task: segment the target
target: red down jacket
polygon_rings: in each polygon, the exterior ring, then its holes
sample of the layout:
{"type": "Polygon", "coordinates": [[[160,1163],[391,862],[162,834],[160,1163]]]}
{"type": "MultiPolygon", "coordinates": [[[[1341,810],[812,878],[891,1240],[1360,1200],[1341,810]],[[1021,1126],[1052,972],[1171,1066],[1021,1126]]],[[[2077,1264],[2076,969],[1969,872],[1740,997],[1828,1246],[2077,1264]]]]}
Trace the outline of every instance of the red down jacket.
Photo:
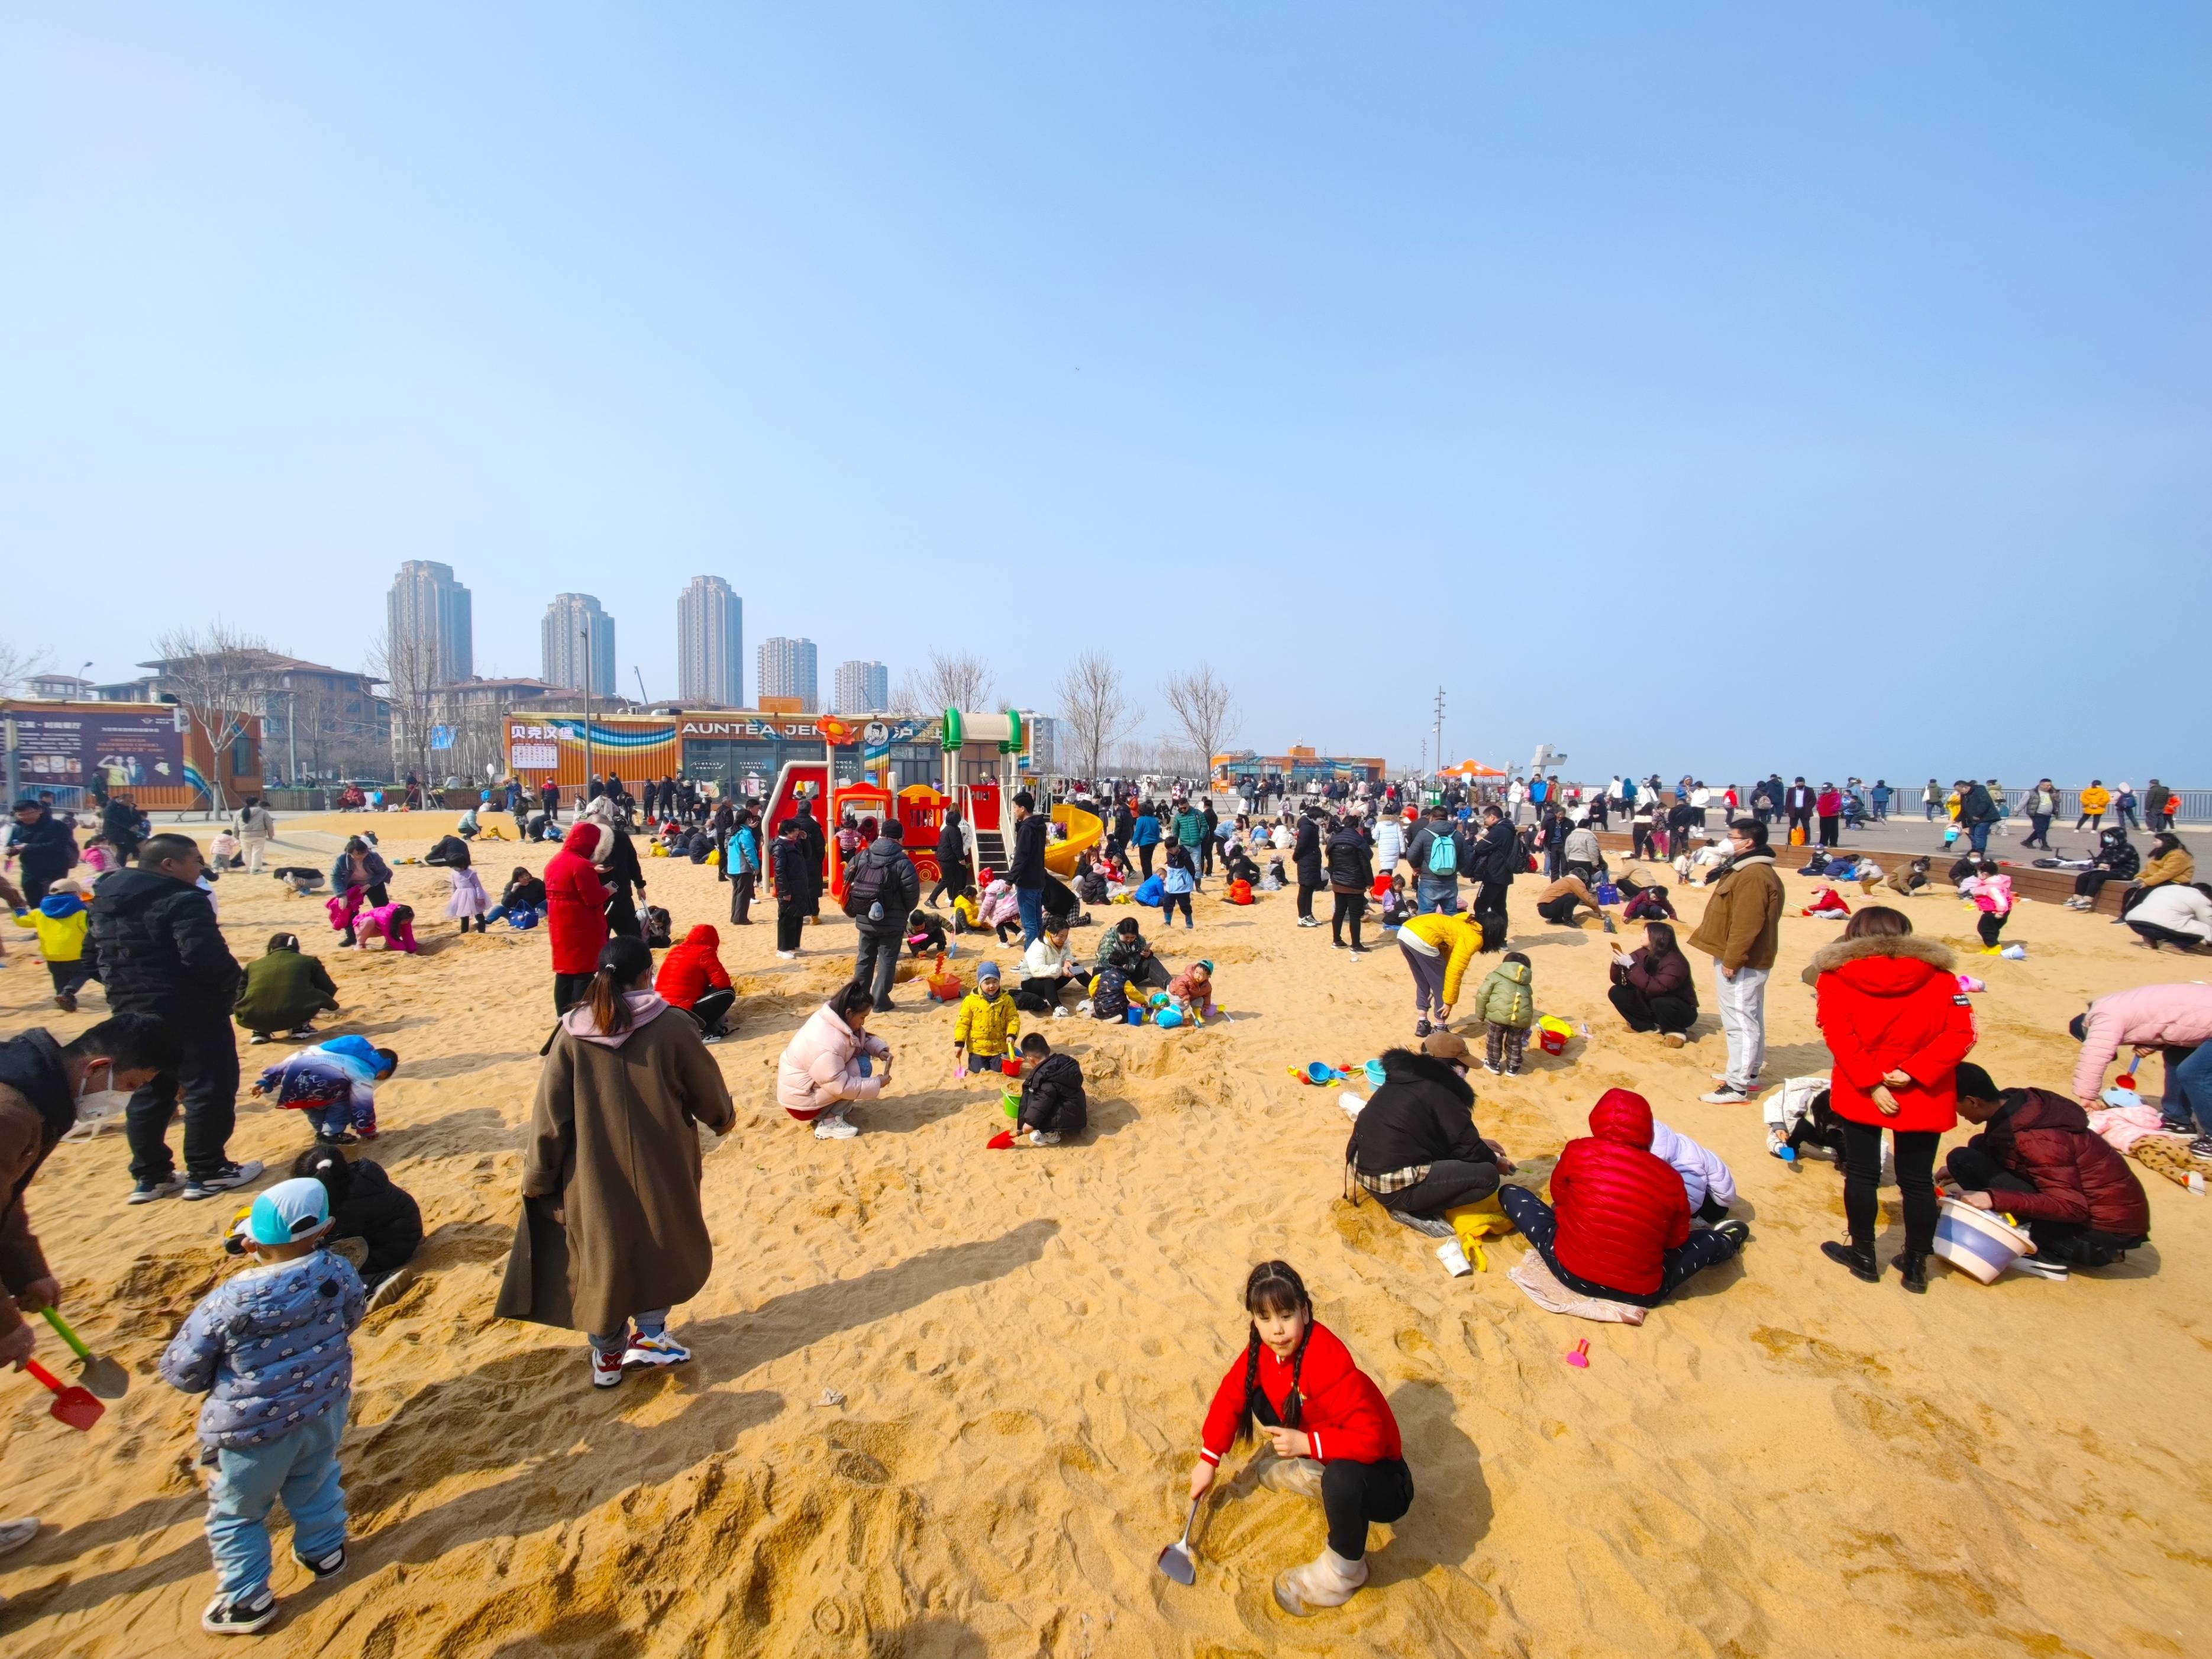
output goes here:
{"type": "MultiPolygon", "coordinates": [[[[1359,1369],[1340,1339],[1317,1322],[1312,1325],[1297,1372],[1301,1409],[1297,1425],[1311,1437],[1314,1457],[1324,1462],[1375,1462],[1403,1455],[1395,1419],[1375,1383],[1359,1369]]],[[[1201,1456],[1215,1465],[1232,1444],[1247,1407],[1248,1351],[1239,1352],[1217,1390],[1203,1425],[1201,1456]]],[[[1261,1344],[1259,1352],[1258,1385],[1280,1421],[1291,1391],[1293,1367],[1261,1344]]]]}
{"type": "Polygon", "coordinates": [[[719,934],[712,925],[694,925],[679,945],[670,950],[663,960],[655,981],[655,990],[669,1005],[689,1012],[708,988],[731,988],[731,978],[719,958],[719,934]]]}
{"type": "Polygon", "coordinates": [[[1550,1191],[1558,1224],[1554,1248],[1559,1264],[1583,1279],[1630,1294],[1650,1295],[1661,1287],[1664,1251],[1681,1246],[1688,1237],[1691,1213],[1681,1175],[1650,1152],[1654,1121],[1648,1103],[1638,1094],[1616,1088],[1605,1092],[1589,1115],[1592,1135],[1568,1142],[1551,1176],[1550,1191]]]}
{"type": "Polygon", "coordinates": [[[1839,939],[1815,952],[1817,1019],[1833,1058],[1830,1103],[1840,1117],[1899,1131],[1946,1131],[1955,1126],[1955,1069],[1976,1044],[1976,1031],[1967,998],[1957,982],[1953,953],[1938,941],[1908,935],[1839,939]],[[1891,1091],[1900,1109],[1894,1117],[1881,1114],[1870,1093],[1893,1069],[1906,1073],[1913,1082],[1891,1091]]]}
{"type": "Polygon", "coordinates": [[[2034,1194],[2008,1192],[1995,1194],[1998,1207],[2027,1219],[2086,1224],[2096,1231],[2121,1237],[2147,1236],[2151,1229],[2146,1191],[2123,1157],[2088,1127],[2085,1112],[2075,1101],[2033,1088],[2005,1092],[2003,1107],[1967,1145],[2036,1187],[2034,1194]]]}
{"type": "Polygon", "coordinates": [[[591,974],[596,970],[599,953],[610,934],[605,909],[610,896],[590,859],[604,831],[596,824],[580,822],[570,829],[560,848],[549,861],[544,873],[553,972],[557,975],[591,974]]]}

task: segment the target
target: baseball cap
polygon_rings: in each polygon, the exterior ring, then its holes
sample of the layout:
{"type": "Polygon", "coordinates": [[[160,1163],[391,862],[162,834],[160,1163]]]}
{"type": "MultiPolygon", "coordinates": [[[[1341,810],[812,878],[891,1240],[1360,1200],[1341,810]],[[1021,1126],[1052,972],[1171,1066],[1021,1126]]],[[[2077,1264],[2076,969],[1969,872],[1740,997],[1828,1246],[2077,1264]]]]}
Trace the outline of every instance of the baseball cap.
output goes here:
{"type": "Polygon", "coordinates": [[[331,1221],[327,1193],[320,1181],[301,1176],[277,1182],[254,1199],[246,1219],[246,1232],[255,1243],[270,1245],[287,1245],[319,1232],[331,1221]]]}
{"type": "Polygon", "coordinates": [[[1466,1042],[1457,1034],[1446,1030],[1434,1031],[1422,1041],[1422,1050],[1426,1055],[1450,1062],[1472,1063],[1472,1054],[1466,1042]]]}

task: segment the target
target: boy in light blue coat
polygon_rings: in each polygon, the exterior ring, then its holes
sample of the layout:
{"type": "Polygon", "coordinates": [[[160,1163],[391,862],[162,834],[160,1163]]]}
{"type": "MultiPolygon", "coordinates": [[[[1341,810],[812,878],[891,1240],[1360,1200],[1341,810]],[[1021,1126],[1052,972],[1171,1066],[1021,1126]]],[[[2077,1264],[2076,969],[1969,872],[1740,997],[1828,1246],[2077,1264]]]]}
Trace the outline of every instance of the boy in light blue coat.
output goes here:
{"type": "Polygon", "coordinates": [[[270,1587],[271,1553],[266,1516],[281,1495],[294,1526],[294,1558],[318,1580],[337,1575],[345,1565],[346,1516],[337,1455],[351,1389],[349,1335],[365,1316],[366,1292],[352,1266],[325,1248],[331,1218],[326,1191],[318,1180],[297,1178],[278,1182],[256,1198],[243,1221],[244,1247],[255,1263],[220,1285],[195,1307],[160,1359],[161,1377],[181,1391],[210,1395],[198,1419],[203,1464],[214,1467],[206,1525],[217,1577],[217,1593],[203,1613],[202,1628],[214,1634],[256,1634],[276,1619],[278,1606],[270,1587]]]}

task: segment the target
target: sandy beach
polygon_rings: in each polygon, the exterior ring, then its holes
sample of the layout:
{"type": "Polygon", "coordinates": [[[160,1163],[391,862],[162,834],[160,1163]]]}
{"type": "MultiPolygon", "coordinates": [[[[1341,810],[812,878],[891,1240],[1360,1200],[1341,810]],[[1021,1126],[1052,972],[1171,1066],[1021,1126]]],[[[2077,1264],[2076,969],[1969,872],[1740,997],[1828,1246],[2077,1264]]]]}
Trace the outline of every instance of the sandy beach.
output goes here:
{"type": "MultiPolygon", "coordinates": [[[[1364,1060],[1410,1036],[1411,980],[1387,939],[1357,963],[1293,923],[1287,892],[1241,910],[1200,896],[1194,933],[1148,933],[1171,963],[1209,956],[1230,1020],[1176,1033],[1068,1019],[1045,1026],[1085,1067],[1094,1127],[1082,1146],[987,1153],[1001,1117],[995,1086],[951,1079],[951,1014],[911,990],[875,1026],[900,1055],[895,1088],[848,1144],[816,1142],[769,1097],[779,1049],[851,963],[852,927],[834,912],[781,963],[768,924],[733,929],[712,867],[649,860],[649,895],[677,923],[715,922],[739,994],[736,1037],[714,1051],[739,1109],[738,1128],[705,1158],[714,1277],[672,1323],[696,1362],[595,1394],[577,1337],[490,1317],[517,1211],[518,1143],[552,1015],[545,932],[454,937],[441,870],[400,867],[393,894],[418,908],[419,958],[337,953],[319,902],[239,872],[220,883],[222,925],[241,961],[288,927],[332,967],[345,1008],[324,1030],[363,1032],[403,1055],[370,1147],[424,1211],[416,1281],[355,1337],[356,1390],[343,1454],[355,1541],[346,1576],[317,1586],[279,1550],[273,1652],[359,1658],[786,1656],[1726,1655],[2167,1656],[2203,1650],[2212,1577],[2212,1476],[2189,1448],[2212,1369],[2212,1209],[2148,1173],[2154,1243],[2112,1271],[1982,1286],[1942,1266],[1926,1297],[1856,1283],[1817,1254],[1842,1229],[1841,1179],[1825,1161],[1792,1170],[1766,1155],[1758,1107],[1697,1104],[1723,1054],[1702,957],[1698,1035],[1679,1052],[1626,1031],[1605,1001],[1606,940],[1535,920],[1531,881],[1516,884],[1513,943],[1532,957],[1538,1006],[1590,1030],[1516,1079],[1475,1075],[1480,1128],[1505,1143],[1533,1186],[1605,1087],[1626,1086],[1733,1164],[1753,1243],[1633,1329],[1547,1316],[1506,1279],[1524,1245],[1494,1243],[1487,1272],[1450,1279],[1423,1237],[1340,1197],[1345,1112],[1288,1067],[1364,1060]],[[1251,1261],[1290,1259],[1398,1415],[1419,1494],[1402,1523],[1377,1532],[1371,1585],[1342,1611],[1296,1621],[1275,1608],[1270,1577],[1318,1547],[1320,1507],[1226,1480],[1200,1522],[1194,1588],[1161,1577],[1206,1399],[1245,1334],[1237,1292],[1251,1261]],[[1587,1371],[1560,1359],[1586,1336],[1587,1371]]],[[[9,1514],[40,1514],[42,1536],[0,1563],[0,1634],[10,1659],[120,1659],[221,1650],[197,1624],[211,1585],[188,1400],[160,1382],[152,1363],[192,1303],[231,1267],[216,1240],[234,1204],[126,1206],[121,1130],[56,1152],[27,1201],[80,1329],[131,1370],[131,1389],[88,1437],[52,1422],[29,1380],[10,1376],[0,1428],[9,1514]]],[[[1972,959],[1981,1063],[2002,1084],[2066,1088],[2075,1057],[2064,1024],[2096,994],[2206,972],[2205,963],[2149,954],[2104,918],[2024,903],[2007,933],[2027,960],[1972,959]]],[[[1838,925],[1790,916],[1769,998],[1769,1081],[1827,1067],[1800,969],[1838,925]]],[[[100,993],[59,1016],[23,934],[0,976],[0,1030],[76,1032],[106,1013],[100,993]]],[[[242,1100],[233,1156],[288,1162],[309,1139],[301,1118],[242,1100]]],[[[1907,903],[1917,931],[1973,951],[1973,913],[1948,895],[1907,903]]],[[[419,857],[452,818],[376,817],[387,858],[419,857]]],[[[288,818],[279,832],[318,848],[275,860],[329,866],[328,839],[371,820],[288,818]]],[[[487,887],[553,850],[507,842],[477,848],[487,887]]],[[[1884,1190],[1884,1260],[1899,1236],[1893,1187],[1884,1190]]],[[[243,1047],[246,1078],[287,1048],[243,1047]]]]}

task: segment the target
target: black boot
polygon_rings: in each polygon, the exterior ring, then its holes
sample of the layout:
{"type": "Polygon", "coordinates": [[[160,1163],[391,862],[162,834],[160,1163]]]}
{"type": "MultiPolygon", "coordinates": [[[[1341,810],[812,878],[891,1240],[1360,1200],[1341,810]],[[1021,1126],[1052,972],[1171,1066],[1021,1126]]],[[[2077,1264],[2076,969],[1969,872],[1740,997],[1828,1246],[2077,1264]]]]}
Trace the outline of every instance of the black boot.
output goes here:
{"type": "Polygon", "coordinates": [[[1905,1253],[1893,1259],[1893,1265],[1900,1270],[1904,1286],[1909,1291],[1917,1294],[1924,1294],[1928,1289],[1927,1257],[1925,1254],[1905,1253]]]}
{"type": "Polygon", "coordinates": [[[1821,1243],[1822,1253],[1831,1260],[1847,1267],[1855,1277],[1867,1283],[1879,1283],[1882,1275],[1875,1260],[1871,1244],[1853,1243],[1847,1245],[1831,1241],[1821,1243]]]}

